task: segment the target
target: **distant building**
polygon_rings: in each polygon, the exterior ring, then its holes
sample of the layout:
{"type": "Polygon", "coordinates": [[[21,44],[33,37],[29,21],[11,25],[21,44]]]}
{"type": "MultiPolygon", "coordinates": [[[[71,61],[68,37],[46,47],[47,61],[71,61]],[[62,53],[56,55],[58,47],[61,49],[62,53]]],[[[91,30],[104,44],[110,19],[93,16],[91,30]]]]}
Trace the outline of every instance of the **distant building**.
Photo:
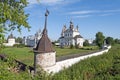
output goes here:
{"type": "Polygon", "coordinates": [[[88,43],[91,44],[93,44],[93,40],[92,39],[88,39],[88,43]]]}
{"type": "Polygon", "coordinates": [[[79,47],[83,47],[83,44],[84,40],[82,36],[80,34],[78,30],[78,26],[77,25],[75,29],[74,26],[74,25],[72,21],[70,21],[70,27],[67,29],[65,24],[64,26],[61,33],[61,37],[59,39],[60,46],[66,46],[75,45],[79,45],[79,47]]]}
{"type": "Polygon", "coordinates": [[[12,46],[17,43],[15,41],[15,36],[14,38],[12,33],[8,36],[7,41],[8,42],[3,44],[6,46],[12,46]]]}
{"type": "Polygon", "coordinates": [[[26,45],[26,46],[35,47],[36,47],[36,45],[41,37],[42,36],[41,31],[40,29],[38,32],[37,31],[35,35],[30,35],[26,37],[23,37],[23,39],[22,43],[26,45]]]}

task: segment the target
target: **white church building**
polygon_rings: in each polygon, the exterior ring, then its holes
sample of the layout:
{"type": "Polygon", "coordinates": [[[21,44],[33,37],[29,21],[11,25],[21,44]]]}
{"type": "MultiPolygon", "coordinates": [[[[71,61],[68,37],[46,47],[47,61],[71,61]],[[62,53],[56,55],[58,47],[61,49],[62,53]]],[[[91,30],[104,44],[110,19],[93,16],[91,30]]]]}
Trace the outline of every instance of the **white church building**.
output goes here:
{"type": "Polygon", "coordinates": [[[59,38],[59,42],[60,46],[66,46],[75,45],[73,46],[78,45],[80,46],[78,47],[83,47],[83,46],[84,39],[83,38],[80,34],[78,28],[78,27],[77,25],[75,29],[74,26],[74,25],[72,21],[70,21],[70,25],[68,29],[67,29],[65,24],[64,26],[61,33],[61,37],[59,38]]]}
{"type": "Polygon", "coordinates": [[[7,41],[7,43],[2,43],[6,46],[13,46],[15,44],[19,44],[15,42],[15,38],[14,38],[12,33],[8,36],[7,41]]]}
{"type": "Polygon", "coordinates": [[[35,35],[30,35],[26,37],[23,37],[23,39],[22,43],[26,45],[26,46],[35,47],[36,47],[36,45],[41,37],[42,36],[40,28],[36,33],[35,35]]]}

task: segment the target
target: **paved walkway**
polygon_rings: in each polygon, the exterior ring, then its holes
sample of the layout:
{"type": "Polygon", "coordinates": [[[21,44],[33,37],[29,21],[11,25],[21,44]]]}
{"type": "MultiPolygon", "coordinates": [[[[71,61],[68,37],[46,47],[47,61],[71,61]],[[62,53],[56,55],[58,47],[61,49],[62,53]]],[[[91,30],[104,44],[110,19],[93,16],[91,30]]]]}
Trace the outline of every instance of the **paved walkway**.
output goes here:
{"type": "Polygon", "coordinates": [[[56,62],[56,64],[54,66],[45,68],[43,69],[49,73],[53,72],[51,73],[55,73],[60,72],[58,71],[65,69],[63,68],[67,68],[80,61],[81,60],[85,59],[89,57],[100,55],[106,52],[108,52],[108,50],[112,47],[110,46],[109,45],[108,49],[103,50],[98,52],[92,53],[93,54],[83,55],[81,56],[68,59],[56,62]]]}

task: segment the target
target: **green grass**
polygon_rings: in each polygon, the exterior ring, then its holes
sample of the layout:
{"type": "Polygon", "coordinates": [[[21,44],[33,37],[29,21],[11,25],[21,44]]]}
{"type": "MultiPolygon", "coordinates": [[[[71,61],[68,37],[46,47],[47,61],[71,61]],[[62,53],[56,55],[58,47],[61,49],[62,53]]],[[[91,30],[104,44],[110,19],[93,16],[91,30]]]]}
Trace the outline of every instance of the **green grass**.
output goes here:
{"type": "Polygon", "coordinates": [[[4,52],[5,54],[14,58],[18,60],[28,64],[29,65],[33,65],[33,59],[34,55],[32,51],[31,49],[30,51],[30,49],[26,47],[22,48],[10,47],[6,48],[3,50],[3,54],[4,52]]]}
{"type": "MultiPolygon", "coordinates": [[[[34,56],[33,50],[27,47],[20,48],[14,47],[6,47],[8,48],[4,48],[3,53],[5,53],[5,54],[14,58],[27,64],[32,66],[34,61],[33,62],[34,58],[33,60],[34,56]]],[[[76,48],[71,49],[67,47],[63,49],[56,47],[54,47],[56,52],[56,57],[65,56],[66,55],[75,54],[82,53],[91,52],[99,49],[95,46],[92,46],[92,47],[85,47],[81,49],[74,49],[76,48]],[[89,49],[87,48],[91,48],[89,49]],[[92,51],[91,49],[92,48],[92,51]]]]}
{"type": "Polygon", "coordinates": [[[62,48],[64,49],[58,48],[56,47],[55,49],[57,54],[55,55],[58,57],[72,54],[77,54],[81,53],[92,52],[98,50],[98,47],[96,46],[87,46],[89,47],[85,47],[78,49],[74,49],[76,48],[71,49],[68,47],[62,48]]]}

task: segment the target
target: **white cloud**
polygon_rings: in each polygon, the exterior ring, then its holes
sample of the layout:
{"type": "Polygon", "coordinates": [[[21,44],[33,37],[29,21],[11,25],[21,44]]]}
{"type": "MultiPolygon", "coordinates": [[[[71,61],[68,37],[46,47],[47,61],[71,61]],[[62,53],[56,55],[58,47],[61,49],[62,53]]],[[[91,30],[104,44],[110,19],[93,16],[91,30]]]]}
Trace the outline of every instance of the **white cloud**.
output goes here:
{"type": "Polygon", "coordinates": [[[99,15],[101,16],[106,16],[115,15],[112,13],[108,13],[104,14],[99,15]]]}
{"type": "Polygon", "coordinates": [[[74,15],[77,14],[75,15],[80,14],[85,14],[98,13],[109,13],[120,12],[120,10],[118,9],[114,10],[88,10],[78,11],[74,11],[67,13],[69,14],[74,15]]]}
{"type": "Polygon", "coordinates": [[[106,10],[102,12],[120,12],[120,9],[116,9],[112,10],[106,10]]]}
{"type": "Polygon", "coordinates": [[[29,4],[36,4],[41,0],[28,0],[29,4]]]}
{"type": "Polygon", "coordinates": [[[76,11],[72,11],[66,14],[68,14],[74,16],[74,18],[83,18],[93,16],[108,16],[113,15],[117,13],[120,13],[120,9],[115,9],[113,10],[90,10],[76,11]]]}
{"type": "Polygon", "coordinates": [[[73,16],[73,18],[86,18],[91,16],[93,15],[82,15],[78,16],[73,16]]]}
{"type": "Polygon", "coordinates": [[[44,4],[58,4],[64,1],[65,0],[41,0],[41,3],[44,4]]]}
{"type": "Polygon", "coordinates": [[[27,1],[31,4],[38,4],[38,3],[46,5],[50,5],[63,4],[68,4],[73,3],[81,0],[29,0],[27,1]]]}
{"type": "Polygon", "coordinates": [[[90,10],[86,10],[82,11],[76,11],[70,12],[67,14],[87,14],[99,12],[100,11],[90,10]]]}

